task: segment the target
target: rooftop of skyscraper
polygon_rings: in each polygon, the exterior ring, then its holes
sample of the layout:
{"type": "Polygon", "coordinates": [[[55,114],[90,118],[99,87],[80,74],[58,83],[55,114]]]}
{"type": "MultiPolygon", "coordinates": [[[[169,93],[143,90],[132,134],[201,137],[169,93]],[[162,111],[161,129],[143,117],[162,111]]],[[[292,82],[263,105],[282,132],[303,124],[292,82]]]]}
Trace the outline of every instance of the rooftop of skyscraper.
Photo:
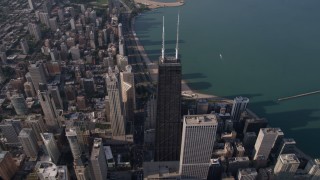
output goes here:
{"type": "Polygon", "coordinates": [[[100,138],[95,138],[94,141],[92,151],[90,160],[91,159],[98,159],[99,154],[104,152],[100,152],[100,147],[102,144],[102,139],[100,138]]]}
{"type": "Polygon", "coordinates": [[[279,157],[284,164],[300,163],[300,162],[296,155],[294,154],[281,154],[279,157]]]}
{"type": "Polygon", "coordinates": [[[21,137],[25,136],[29,136],[32,130],[31,128],[24,128],[20,131],[19,136],[21,137]]]}
{"type": "Polygon", "coordinates": [[[276,134],[283,135],[284,134],[280,128],[262,128],[259,130],[264,132],[262,133],[269,134],[276,134]]]}
{"type": "Polygon", "coordinates": [[[187,125],[195,125],[199,124],[197,125],[213,124],[217,124],[217,119],[216,115],[212,114],[207,114],[203,115],[188,115],[184,116],[184,121],[185,121],[187,125]]]}

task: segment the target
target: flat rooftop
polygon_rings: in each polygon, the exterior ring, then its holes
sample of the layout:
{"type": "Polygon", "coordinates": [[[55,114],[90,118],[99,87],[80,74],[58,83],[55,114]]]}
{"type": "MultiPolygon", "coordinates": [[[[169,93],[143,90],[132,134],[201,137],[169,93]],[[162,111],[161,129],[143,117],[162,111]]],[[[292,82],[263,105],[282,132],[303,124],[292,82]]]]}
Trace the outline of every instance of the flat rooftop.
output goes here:
{"type": "Polygon", "coordinates": [[[160,162],[144,162],[143,165],[144,179],[152,179],[167,178],[171,178],[178,177],[179,175],[179,161],[164,161],[160,162]]]}
{"type": "Polygon", "coordinates": [[[300,163],[300,162],[296,155],[294,154],[281,154],[280,156],[280,160],[284,163],[282,164],[287,164],[300,163]]]}
{"type": "Polygon", "coordinates": [[[212,114],[206,114],[204,115],[188,115],[184,116],[184,122],[188,125],[216,125],[218,124],[216,115],[212,114]]]}
{"type": "Polygon", "coordinates": [[[95,138],[94,141],[92,151],[90,160],[91,159],[98,159],[98,157],[100,153],[100,146],[102,146],[102,138],[95,138]]]}
{"type": "Polygon", "coordinates": [[[247,175],[258,175],[258,174],[255,168],[246,168],[244,169],[239,169],[239,174],[240,172],[242,176],[247,175]]]}
{"type": "Polygon", "coordinates": [[[273,134],[284,135],[284,134],[280,128],[261,128],[260,131],[261,131],[265,134],[273,134]]]}

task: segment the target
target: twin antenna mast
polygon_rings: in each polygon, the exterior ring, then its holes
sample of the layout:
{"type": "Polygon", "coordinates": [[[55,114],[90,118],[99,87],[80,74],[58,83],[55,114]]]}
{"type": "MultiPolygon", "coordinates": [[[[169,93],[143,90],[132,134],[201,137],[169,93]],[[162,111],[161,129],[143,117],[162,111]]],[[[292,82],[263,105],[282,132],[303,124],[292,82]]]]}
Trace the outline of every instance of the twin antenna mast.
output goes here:
{"type": "MultiPolygon", "coordinates": [[[[175,54],[175,58],[178,59],[179,43],[179,34],[180,18],[180,11],[178,14],[177,27],[177,31],[176,38],[177,36],[176,43],[175,54]]],[[[163,29],[162,34],[162,54],[161,56],[164,61],[165,51],[165,35],[164,16],[163,17],[163,27],[162,31],[163,29]]]]}

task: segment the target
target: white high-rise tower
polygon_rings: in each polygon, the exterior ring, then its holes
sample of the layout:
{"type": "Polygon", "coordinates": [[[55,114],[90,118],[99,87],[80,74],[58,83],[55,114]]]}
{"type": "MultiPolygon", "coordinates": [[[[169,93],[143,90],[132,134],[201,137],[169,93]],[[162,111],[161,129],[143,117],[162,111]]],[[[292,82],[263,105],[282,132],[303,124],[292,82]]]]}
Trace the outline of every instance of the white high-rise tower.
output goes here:
{"type": "Polygon", "coordinates": [[[279,136],[283,136],[283,133],[280,128],[261,128],[255,144],[254,149],[254,160],[258,159],[259,156],[264,156],[264,157],[266,160],[269,156],[270,152],[274,145],[278,137],[279,136]]]}
{"type": "Polygon", "coordinates": [[[182,138],[181,145],[180,162],[179,171],[181,178],[192,179],[206,179],[207,177],[210,165],[210,161],[216,137],[216,133],[218,124],[216,116],[212,114],[207,114],[205,115],[190,115],[184,116],[183,123],[182,138]]]}

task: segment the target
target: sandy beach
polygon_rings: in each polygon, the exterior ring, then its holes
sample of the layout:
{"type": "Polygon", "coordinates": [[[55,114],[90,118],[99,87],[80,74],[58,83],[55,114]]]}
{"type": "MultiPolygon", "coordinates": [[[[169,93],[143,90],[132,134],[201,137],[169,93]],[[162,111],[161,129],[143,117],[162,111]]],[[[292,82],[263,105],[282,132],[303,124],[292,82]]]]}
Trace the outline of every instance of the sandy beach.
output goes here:
{"type": "Polygon", "coordinates": [[[160,2],[149,0],[134,0],[136,4],[143,4],[148,6],[148,8],[153,9],[163,7],[175,7],[180,6],[184,4],[184,0],[180,0],[176,2],[160,2]]]}

